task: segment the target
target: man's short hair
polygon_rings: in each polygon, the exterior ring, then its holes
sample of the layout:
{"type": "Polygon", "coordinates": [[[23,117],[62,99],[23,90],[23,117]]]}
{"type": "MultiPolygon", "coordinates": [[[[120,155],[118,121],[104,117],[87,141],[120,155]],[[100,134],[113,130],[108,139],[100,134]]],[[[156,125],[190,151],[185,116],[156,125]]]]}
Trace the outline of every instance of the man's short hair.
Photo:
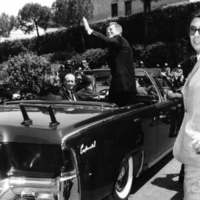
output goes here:
{"type": "Polygon", "coordinates": [[[119,34],[122,34],[123,28],[122,30],[122,26],[118,23],[113,21],[114,22],[110,22],[109,25],[109,26],[113,26],[114,25],[119,34]]]}
{"type": "Polygon", "coordinates": [[[64,80],[69,79],[75,79],[75,75],[71,73],[67,73],[64,78],[66,79],[64,80]]]}

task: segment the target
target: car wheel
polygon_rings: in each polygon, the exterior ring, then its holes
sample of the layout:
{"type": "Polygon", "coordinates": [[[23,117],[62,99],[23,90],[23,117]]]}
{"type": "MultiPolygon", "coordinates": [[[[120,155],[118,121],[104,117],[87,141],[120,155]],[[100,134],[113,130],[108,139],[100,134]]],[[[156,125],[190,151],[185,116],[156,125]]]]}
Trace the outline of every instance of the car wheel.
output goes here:
{"type": "Polygon", "coordinates": [[[117,179],[115,183],[114,188],[113,196],[115,200],[123,200],[127,199],[132,187],[133,179],[133,157],[131,156],[129,156],[125,159],[124,159],[121,165],[117,179]]]}

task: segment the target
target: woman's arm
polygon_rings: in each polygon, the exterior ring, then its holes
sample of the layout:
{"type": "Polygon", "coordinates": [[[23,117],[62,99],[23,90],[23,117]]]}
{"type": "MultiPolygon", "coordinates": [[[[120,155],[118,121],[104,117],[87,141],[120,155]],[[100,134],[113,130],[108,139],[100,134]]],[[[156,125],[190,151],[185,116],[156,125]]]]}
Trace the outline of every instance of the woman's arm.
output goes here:
{"type": "Polygon", "coordinates": [[[172,90],[168,90],[166,96],[167,94],[167,98],[172,99],[179,99],[183,97],[182,93],[178,92],[173,92],[172,90]]]}

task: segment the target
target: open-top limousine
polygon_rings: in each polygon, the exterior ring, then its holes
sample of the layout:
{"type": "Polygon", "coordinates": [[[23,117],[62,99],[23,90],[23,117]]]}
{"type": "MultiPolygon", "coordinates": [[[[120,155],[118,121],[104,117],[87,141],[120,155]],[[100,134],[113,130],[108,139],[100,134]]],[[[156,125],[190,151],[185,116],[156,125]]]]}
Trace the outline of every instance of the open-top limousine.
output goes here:
{"type": "MultiPolygon", "coordinates": [[[[109,198],[110,199],[122,200],[127,199],[132,187],[134,180],[144,171],[156,163],[168,153],[171,151],[180,121],[180,117],[182,106],[181,102],[177,100],[168,100],[166,96],[166,91],[170,89],[168,82],[160,76],[159,70],[154,70],[136,69],[136,78],[138,90],[137,103],[127,106],[119,107],[113,104],[100,101],[88,102],[79,101],[75,102],[57,101],[25,100],[17,101],[8,103],[0,107],[0,200],[97,200],[109,198]]],[[[98,70],[94,72],[97,80],[97,86],[101,88],[100,95],[107,95],[107,89],[102,80],[105,74],[98,70]]]]}

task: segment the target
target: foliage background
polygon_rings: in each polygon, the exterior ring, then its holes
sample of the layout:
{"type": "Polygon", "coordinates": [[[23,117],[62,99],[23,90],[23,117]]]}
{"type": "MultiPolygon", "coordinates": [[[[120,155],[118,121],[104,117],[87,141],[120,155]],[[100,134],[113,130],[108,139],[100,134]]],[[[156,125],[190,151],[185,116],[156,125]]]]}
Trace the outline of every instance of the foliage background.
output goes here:
{"type": "MultiPolygon", "coordinates": [[[[147,38],[144,37],[144,14],[142,13],[128,17],[119,18],[117,21],[123,26],[124,31],[123,33],[124,37],[128,39],[133,48],[135,57],[135,64],[141,60],[143,60],[147,65],[147,67],[153,67],[157,63],[169,62],[173,66],[174,66],[192,53],[189,45],[187,33],[187,22],[191,13],[195,10],[200,8],[200,2],[196,2],[179,6],[165,8],[152,11],[149,15],[148,20],[149,33],[147,38]]],[[[77,63],[83,58],[87,58],[91,65],[97,67],[106,62],[106,50],[102,43],[95,38],[87,36],[82,26],[76,25],[57,32],[47,34],[39,37],[39,39],[35,38],[22,40],[10,41],[4,42],[0,44],[0,62],[7,61],[10,57],[27,52],[34,52],[39,55],[49,55],[51,62],[59,62],[63,63],[69,58],[77,59],[77,63]]],[[[105,29],[108,23],[108,21],[97,23],[92,25],[95,30],[105,33],[105,29]]]]}

